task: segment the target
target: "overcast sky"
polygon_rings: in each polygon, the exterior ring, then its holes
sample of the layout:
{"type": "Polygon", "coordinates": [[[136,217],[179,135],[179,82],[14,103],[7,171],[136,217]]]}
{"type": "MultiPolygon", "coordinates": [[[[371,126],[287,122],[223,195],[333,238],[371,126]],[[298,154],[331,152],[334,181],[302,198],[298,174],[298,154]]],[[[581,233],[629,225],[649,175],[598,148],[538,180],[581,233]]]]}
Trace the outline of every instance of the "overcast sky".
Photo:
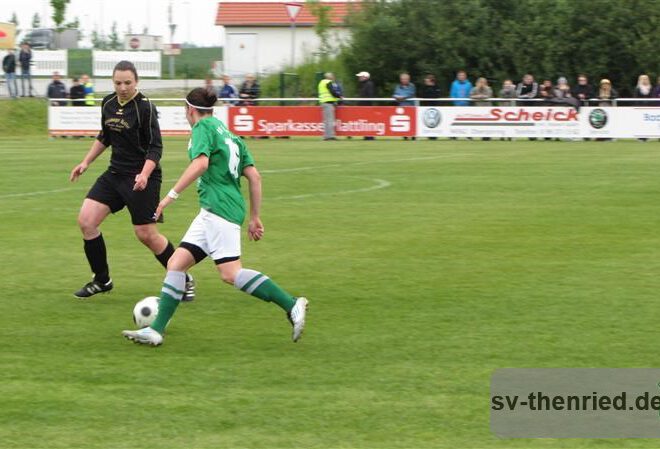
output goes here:
{"type": "MultiPolygon", "coordinates": [[[[67,7],[65,23],[71,21],[78,17],[81,24],[81,30],[85,38],[82,44],[88,43],[92,30],[103,30],[107,36],[110,32],[113,22],[117,21],[117,29],[120,35],[125,34],[130,26],[134,33],[141,33],[144,27],[148,27],[149,34],[163,35],[165,44],[169,42],[168,11],[169,0],[71,0],[67,7]]],[[[221,46],[221,27],[214,26],[218,2],[217,0],[173,0],[172,5],[173,21],[177,26],[174,38],[175,43],[192,42],[200,46],[221,46]]],[[[0,0],[0,21],[8,21],[15,11],[19,22],[19,29],[31,28],[32,20],[35,13],[39,13],[42,27],[52,27],[52,10],[49,0],[0,0]]]]}

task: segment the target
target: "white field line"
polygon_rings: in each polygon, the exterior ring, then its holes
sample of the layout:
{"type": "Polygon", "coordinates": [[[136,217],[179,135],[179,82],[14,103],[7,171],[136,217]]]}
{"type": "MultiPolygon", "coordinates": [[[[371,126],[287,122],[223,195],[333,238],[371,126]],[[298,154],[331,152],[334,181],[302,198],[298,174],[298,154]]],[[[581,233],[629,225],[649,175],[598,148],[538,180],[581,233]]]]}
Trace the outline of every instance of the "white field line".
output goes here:
{"type": "MultiPolygon", "coordinates": [[[[391,186],[391,182],[381,179],[372,179],[375,184],[369,187],[363,188],[331,192],[321,192],[299,195],[283,196],[271,198],[267,198],[268,201],[277,200],[293,200],[304,199],[314,197],[329,196],[351,194],[372,191],[382,189],[391,186]]],[[[366,178],[356,178],[359,179],[368,179],[366,178]]]]}
{"type": "MultiPolygon", "coordinates": [[[[376,161],[367,161],[342,164],[330,164],[315,166],[299,167],[286,169],[262,170],[261,173],[268,174],[276,174],[315,170],[319,170],[333,168],[341,168],[351,166],[381,164],[416,161],[431,160],[440,159],[458,156],[469,155],[471,153],[459,153],[461,154],[442,155],[423,157],[407,158],[376,161]]],[[[0,195],[0,199],[25,197],[64,192],[78,189],[78,186],[58,189],[4,194],[0,195]]],[[[173,179],[171,180],[165,180],[165,182],[173,182],[177,180],[173,179]]],[[[357,193],[363,191],[362,189],[357,189],[357,193]]],[[[323,193],[324,196],[331,193],[323,193]]],[[[311,196],[318,194],[308,194],[311,196]]],[[[294,197],[285,197],[289,199],[294,197]]],[[[384,180],[377,180],[379,182],[384,180]]],[[[373,190],[373,188],[368,189],[373,190]]]]}

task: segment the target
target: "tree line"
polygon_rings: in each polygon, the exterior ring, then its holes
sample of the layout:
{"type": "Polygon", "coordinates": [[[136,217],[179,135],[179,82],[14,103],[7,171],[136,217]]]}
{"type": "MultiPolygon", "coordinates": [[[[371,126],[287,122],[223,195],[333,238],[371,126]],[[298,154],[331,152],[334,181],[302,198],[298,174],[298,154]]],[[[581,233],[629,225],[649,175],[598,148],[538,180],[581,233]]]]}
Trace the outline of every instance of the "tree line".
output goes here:
{"type": "Polygon", "coordinates": [[[645,73],[655,79],[660,73],[658,43],[660,36],[660,1],[653,0],[366,0],[359,10],[349,15],[348,23],[352,31],[352,40],[341,49],[341,57],[350,72],[369,71],[381,95],[389,96],[400,72],[407,71],[417,83],[428,73],[435,74],[444,93],[459,69],[466,70],[471,80],[482,75],[495,84],[511,77],[517,83],[527,72],[539,79],[551,79],[554,83],[560,75],[574,81],[578,74],[585,73],[594,85],[600,78],[608,78],[622,95],[631,95],[640,74],[645,73]]]}

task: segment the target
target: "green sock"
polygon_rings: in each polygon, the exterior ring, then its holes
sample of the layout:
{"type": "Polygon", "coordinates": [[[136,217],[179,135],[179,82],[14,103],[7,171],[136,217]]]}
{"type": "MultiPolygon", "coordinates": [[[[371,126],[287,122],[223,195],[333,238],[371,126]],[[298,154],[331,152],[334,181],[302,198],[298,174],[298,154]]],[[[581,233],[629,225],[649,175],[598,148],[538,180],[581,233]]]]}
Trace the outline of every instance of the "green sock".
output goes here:
{"type": "Polygon", "coordinates": [[[171,318],[175,312],[177,308],[180,303],[180,300],[177,300],[170,296],[166,294],[162,294],[159,303],[158,314],[154,322],[149,326],[161,334],[163,334],[166,327],[171,318]]]}
{"type": "Polygon", "coordinates": [[[254,270],[246,269],[241,269],[237,275],[234,283],[235,287],[251,295],[268,302],[273,302],[279,306],[289,313],[295,304],[296,299],[280,287],[273,281],[265,275],[254,270]]]}
{"type": "Polygon", "coordinates": [[[183,291],[185,287],[185,273],[181,272],[169,271],[165,278],[161,292],[157,317],[150,327],[161,334],[163,334],[166,327],[180,303],[183,295],[183,291]]]}

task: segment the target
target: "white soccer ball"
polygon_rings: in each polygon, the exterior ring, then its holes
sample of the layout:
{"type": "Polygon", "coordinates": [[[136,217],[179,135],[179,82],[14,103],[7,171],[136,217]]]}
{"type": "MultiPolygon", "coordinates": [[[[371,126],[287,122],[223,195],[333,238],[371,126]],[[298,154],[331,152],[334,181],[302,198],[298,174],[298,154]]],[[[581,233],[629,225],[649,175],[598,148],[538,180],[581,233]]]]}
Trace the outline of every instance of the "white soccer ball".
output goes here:
{"type": "Polygon", "coordinates": [[[144,328],[150,326],[155,319],[158,313],[159,297],[149,296],[137,302],[133,310],[133,319],[136,325],[140,328],[144,328]]]}

